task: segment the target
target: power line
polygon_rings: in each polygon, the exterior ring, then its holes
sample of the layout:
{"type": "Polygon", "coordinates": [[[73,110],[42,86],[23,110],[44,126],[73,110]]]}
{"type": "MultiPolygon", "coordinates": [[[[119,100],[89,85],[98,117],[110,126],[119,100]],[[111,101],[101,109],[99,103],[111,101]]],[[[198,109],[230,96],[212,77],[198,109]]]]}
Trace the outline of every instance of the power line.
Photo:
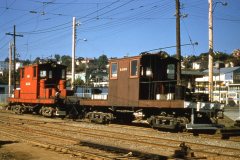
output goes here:
{"type": "MultiPolygon", "coordinates": [[[[71,21],[68,21],[68,22],[53,26],[54,27],[50,27],[48,28],[35,31],[25,32],[21,32],[27,34],[31,34],[39,32],[42,33],[46,33],[50,31],[48,30],[54,31],[60,30],[63,29],[67,28],[65,27],[57,29],[54,29],[62,26],[68,25],[67,27],[71,27],[71,21]],[[45,31],[47,32],[44,32],[45,31]]],[[[110,6],[115,4],[116,3],[120,1],[118,0],[116,1],[115,1],[108,5],[96,11],[90,13],[80,18],[77,19],[79,19],[89,16],[96,13],[97,12],[98,12],[106,8],[110,7],[110,6]]]]}
{"type": "MultiPolygon", "coordinates": [[[[9,8],[10,7],[17,1],[15,0],[14,0],[8,7],[6,3],[6,5],[5,9],[0,15],[1,17],[9,8]]],[[[7,1],[5,2],[7,3],[7,1]]]]}

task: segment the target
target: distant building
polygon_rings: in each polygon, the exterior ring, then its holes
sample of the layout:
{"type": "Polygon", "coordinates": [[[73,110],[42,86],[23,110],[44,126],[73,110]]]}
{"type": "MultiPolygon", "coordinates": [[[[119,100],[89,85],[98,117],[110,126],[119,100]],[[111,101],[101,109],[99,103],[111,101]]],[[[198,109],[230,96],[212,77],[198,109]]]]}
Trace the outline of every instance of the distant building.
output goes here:
{"type": "Polygon", "coordinates": [[[202,77],[207,74],[199,70],[187,69],[183,69],[181,72],[181,77],[182,85],[193,91],[194,91],[194,90],[196,86],[195,79],[198,78],[202,77]]]}
{"type": "Polygon", "coordinates": [[[84,72],[79,72],[81,73],[76,73],[75,76],[75,81],[77,79],[81,79],[85,84],[86,82],[86,73],[84,72]]]}
{"type": "Polygon", "coordinates": [[[9,66],[9,63],[4,61],[0,61],[0,71],[7,70],[8,70],[9,66]]]}
{"type": "MultiPolygon", "coordinates": [[[[222,68],[218,69],[214,68],[213,71],[213,96],[212,96],[214,101],[218,101],[222,103],[229,104],[234,102],[236,104],[240,104],[240,68],[239,66],[237,67],[222,68]]],[[[196,87],[195,92],[198,93],[204,93],[209,94],[208,86],[209,84],[208,70],[205,70],[204,73],[208,73],[206,75],[200,78],[195,78],[196,83],[196,87]]]]}
{"type": "Polygon", "coordinates": [[[207,69],[208,67],[208,61],[201,60],[199,61],[193,62],[192,65],[192,69],[196,70],[207,69]]]}
{"type": "MultiPolygon", "coordinates": [[[[9,69],[9,62],[1,61],[0,62],[0,75],[3,75],[4,71],[8,71],[9,69]]],[[[21,62],[16,62],[16,70],[20,67],[24,66],[23,65],[23,63],[21,62]]],[[[13,63],[12,65],[12,71],[13,69],[13,63]]]]}
{"type": "Polygon", "coordinates": [[[76,65],[80,65],[82,63],[83,64],[87,64],[91,62],[91,61],[95,61],[94,60],[93,58],[85,58],[79,57],[81,58],[77,58],[76,61],[75,59],[76,65]]]}

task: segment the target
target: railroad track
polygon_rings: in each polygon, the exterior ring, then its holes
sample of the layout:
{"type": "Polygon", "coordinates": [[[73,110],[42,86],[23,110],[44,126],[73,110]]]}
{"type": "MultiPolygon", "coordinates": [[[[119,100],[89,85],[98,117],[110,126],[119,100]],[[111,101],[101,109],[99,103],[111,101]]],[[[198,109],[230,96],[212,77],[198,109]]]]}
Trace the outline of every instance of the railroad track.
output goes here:
{"type": "MultiPolygon", "coordinates": [[[[154,130],[146,124],[143,124],[136,123],[132,124],[127,124],[129,125],[121,124],[110,124],[106,125],[115,128],[128,129],[133,130],[137,132],[147,132],[151,133],[154,132],[158,132],[158,134],[160,134],[164,135],[169,134],[169,132],[157,130],[154,130]]],[[[222,138],[221,136],[222,135],[218,133],[213,135],[205,134],[199,134],[198,137],[203,138],[215,139],[218,140],[222,138]]],[[[239,142],[240,142],[240,136],[236,136],[235,138],[234,136],[229,139],[226,141],[239,142]]],[[[187,137],[188,137],[194,134],[190,132],[181,132],[181,135],[187,137]]],[[[85,123],[90,124],[92,125],[93,123],[83,120],[78,120],[77,122],[85,123]]],[[[60,120],[59,123],[70,122],[72,122],[73,121],[68,119],[63,121],[62,122],[59,118],[58,120],[60,120]]],[[[0,113],[8,113],[12,114],[12,112],[4,110],[0,110],[0,113]]],[[[48,119],[44,118],[45,119],[41,121],[44,123],[47,123],[48,121],[48,119]]],[[[173,134],[177,134],[179,133],[173,132],[170,133],[173,134]]],[[[25,119],[29,119],[28,118],[27,116],[23,118],[25,119]]],[[[40,121],[38,118],[37,122],[40,121]]],[[[39,118],[41,117],[42,119],[42,116],[39,116],[39,118]]],[[[30,117],[31,121],[33,121],[32,118],[31,119],[30,117]]],[[[28,115],[28,116],[32,116],[30,115],[28,115]]],[[[67,125],[67,123],[64,124],[67,125]]],[[[57,123],[56,121],[55,123],[57,123]]]]}
{"type": "MultiPolygon", "coordinates": [[[[126,133],[120,133],[97,129],[89,128],[83,128],[78,126],[74,127],[72,125],[63,123],[49,123],[36,120],[27,122],[29,120],[25,120],[21,119],[18,123],[34,127],[47,129],[52,134],[56,132],[56,130],[60,130],[64,133],[66,137],[70,135],[81,135],[90,137],[95,138],[100,138],[98,137],[109,139],[116,140],[114,141],[131,142],[140,145],[148,145],[152,147],[153,148],[160,148],[164,150],[169,150],[169,152],[172,152],[177,149],[179,143],[183,141],[181,140],[173,140],[154,137],[150,136],[136,135],[130,135],[126,133]],[[70,129],[63,129],[63,126],[67,126],[72,128],[70,129]],[[138,136],[137,138],[131,137],[133,136],[138,136]]],[[[196,143],[191,142],[187,142],[188,145],[190,145],[194,152],[206,156],[215,156],[219,155],[223,157],[226,156],[224,157],[240,158],[238,154],[232,154],[240,151],[239,149],[228,147],[222,147],[196,143]],[[224,150],[225,153],[221,152],[224,150]],[[214,150],[214,152],[212,151],[210,150],[214,150]]],[[[17,122],[17,117],[16,120],[17,122]]]]}
{"type": "Polygon", "coordinates": [[[160,156],[151,154],[138,153],[134,154],[127,150],[117,150],[110,152],[106,149],[108,151],[91,148],[85,145],[81,145],[80,140],[71,136],[65,137],[66,136],[56,134],[48,131],[44,131],[46,127],[41,130],[34,129],[34,127],[29,127],[32,125],[37,127],[41,124],[46,124],[35,120],[34,121],[14,118],[9,117],[5,117],[5,119],[1,117],[0,120],[0,129],[1,127],[0,133],[3,134],[20,139],[23,141],[39,146],[53,150],[59,152],[63,152],[71,154],[77,156],[81,158],[94,160],[95,159],[99,160],[100,159],[137,159],[141,159],[140,157],[147,159],[151,159],[156,156],[164,158],[164,156],[160,156]],[[8,121],[11,120],[11,122],[8,121]]]}

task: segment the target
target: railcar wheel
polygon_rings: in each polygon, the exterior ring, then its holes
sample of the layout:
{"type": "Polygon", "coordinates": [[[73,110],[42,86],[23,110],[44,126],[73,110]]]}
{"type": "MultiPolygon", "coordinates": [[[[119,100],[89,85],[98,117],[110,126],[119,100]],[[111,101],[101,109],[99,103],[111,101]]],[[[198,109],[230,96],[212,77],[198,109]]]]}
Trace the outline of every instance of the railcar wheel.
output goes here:
{"type": "Polygon", "coordinates": [[[53,108],[51,107],[42,107],[41,112],[43,116],[48,117],[52,117],[53,115],[53,108]]]}
{"type": "Polygon", "coordinates": [[[12,109],[15,114],[22,114],[24,110],[22,106],[18,105],[14,106],[13,105],[12,109]]]}

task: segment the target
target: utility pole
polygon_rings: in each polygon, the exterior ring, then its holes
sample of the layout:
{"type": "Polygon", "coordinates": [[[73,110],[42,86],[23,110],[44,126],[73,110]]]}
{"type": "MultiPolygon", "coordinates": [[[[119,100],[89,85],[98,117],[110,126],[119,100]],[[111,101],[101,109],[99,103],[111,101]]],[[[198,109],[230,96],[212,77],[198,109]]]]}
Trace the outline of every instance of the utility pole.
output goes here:
{"type": "Polygon", "coordinates": [[[9,97],[11,94],[11,85],[12,81],[11,79],[12,71],[11,73],[12,67],[12,47],[13,49],[12,45],[13,46],[11,42],[9,44],[9,75],[8,90],[9,97]]]}
{"type": "Polygon", "coordinates": [[[14,64],[13,73],[13,77],[14,89],[16,89],[16,72],[15,74],[16,70],[16,36],[19,37],[23,37],[23,35],[17,34],[16,33],[16,25],[14,25],[14,28],[13,33],[6,33],[6,35],[10,35],[13,36],[13,42],[14,40],[13,45],[13,49],[14,53],[12,54],[14,54],[13,58],[14,64]]]}
{"type": "Polygon", "coordinates": [[[75,57],[76,43],[76,19],[77,18],[73,17],[73,23],[72,38],[72,80],[71,89],[74,89],[75,77],[75,57]]]}
{"type": "Polygon", "coordinates": [[[209,8],[209,16],[208,14],[209,22],[209,29],[208,27],[209,33],[209,65],[208,63],[209,71],[209,84],[208,88],[209,92],[209,99],[212,103],[213,99],[213,14],[212,16],[213,12],[213,0],[208,0],[209,8]]]}
{"type": "Polygon", "coordinates": [[[181,85],[181,44],[180,29],[180,4],[179,0],[176,0],[176,56],[178,60],[177,67],[177,85],[181,85]]]}

